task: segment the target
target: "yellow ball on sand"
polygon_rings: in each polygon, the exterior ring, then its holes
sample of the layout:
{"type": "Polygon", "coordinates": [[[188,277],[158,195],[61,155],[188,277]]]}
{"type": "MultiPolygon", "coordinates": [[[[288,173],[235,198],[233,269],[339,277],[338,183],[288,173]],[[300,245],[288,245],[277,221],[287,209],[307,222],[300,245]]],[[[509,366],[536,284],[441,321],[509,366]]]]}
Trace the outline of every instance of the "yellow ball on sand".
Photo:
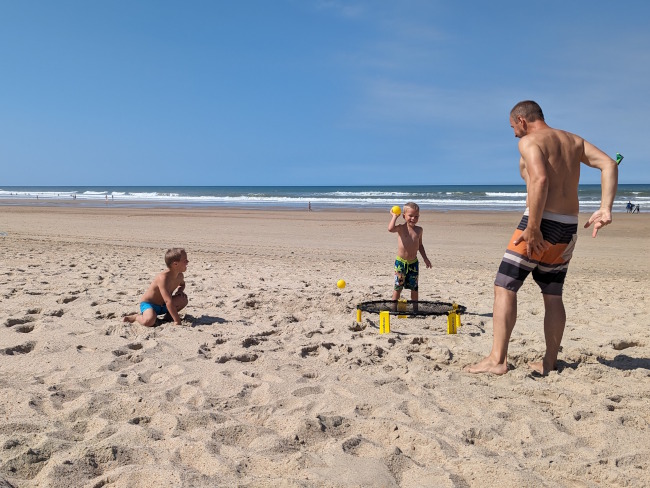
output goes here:
{"type": "Polygon", "coordinates": [[[341,289],[345,288],[346,284],[346,282],[345,281],[341,279],[342,280],[338,280],[337,285],[337,287],[341,289]]]}
{"type": "Polygon", "coordinates": [[[401,209],[400,207],[396,205],[397,206],[393,206],[391,210],[392,213],[399,216],[401,213],[401,209]]]}

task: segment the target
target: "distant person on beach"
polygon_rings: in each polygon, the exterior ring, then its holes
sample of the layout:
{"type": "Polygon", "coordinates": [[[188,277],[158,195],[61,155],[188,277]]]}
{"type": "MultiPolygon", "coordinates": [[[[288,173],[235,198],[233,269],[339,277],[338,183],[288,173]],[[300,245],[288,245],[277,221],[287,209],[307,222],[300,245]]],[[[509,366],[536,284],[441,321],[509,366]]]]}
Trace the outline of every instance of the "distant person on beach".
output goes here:
{"type": "Polygon", "coordinates": [[[634,209],[632,213],[639,213],[640,211],[640,204],[636,204],[634,207],[634,209]]]}
{"type": "Polygon", "coordinates": [[[180,248],[172,248],[165,253],[165,262],[168,269],[160,273],[156,276],[146,292],[142,295],[140,303],[140,313],[125,316],[123,320],[130,323],[137,322],[144,326],[150,327],[156,324],[157,316],[163,315],[171,317],[176,325],[181,325],[181,320],[178,314],[188,303],[188,298],[184,291],[185,285],[183,272],[187,269],[188,261],[186,251],[180,248]]]}
{"type": "Polygon", "coordinates": [[[601,170],[601,204],[599,210],[593,213],[584,227],[594,225],[592,237],[596,237],[598,231],[612,221],[611,211],[617,188],[618,170],[616,162],[599,149],[577,135],[550,127],[546,124],[542,110],[538,104],[531,100],[517,103],[510,113],[510,124],[519,140],[520,172],[527,186],[526,211],[511,239],[497,273],[494,290],[493,323],[493,343],[491,353],[480,362],[466,368],[468,372],[503,374],[508,371],[507,358],[508,344],[517,319],[517,292],[530,272],[542,291],[545,309],[544,326],[546,351],[542,361],[529,364],[534,371],[543,375],[557,368],[557,358],[565,326],[566,318],[562,297],[563,284],[576,241],[579,205],[578,188],[581,162],[601,170]]]}
{"type": "Polygon", "coordinates": [[[422,227],[416,225],[419,219],[419,206],[415,203],[409,202],[404,205],[402,214],[405,221],[405,224],[396,224],[399,215],[391,211],[391,220],[388,226],[388,232],[397,233],[398,241],[398,249],[394,267],[395,271],[394,280],[394,288],[392,300],[398,300],[404,288],[411,290],[411,301],[418,302],[419,265],[417,256],[419,251],[427,268],[431,268],[431,263],[427,257],[422,241],[423,231],[422,227]]]}

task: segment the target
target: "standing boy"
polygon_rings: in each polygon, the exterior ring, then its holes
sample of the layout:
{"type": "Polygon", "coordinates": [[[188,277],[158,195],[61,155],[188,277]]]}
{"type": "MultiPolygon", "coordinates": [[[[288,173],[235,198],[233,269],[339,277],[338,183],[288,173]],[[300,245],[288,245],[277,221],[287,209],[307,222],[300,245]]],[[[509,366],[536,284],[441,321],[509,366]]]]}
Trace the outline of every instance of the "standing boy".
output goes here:
{"type": "Polygon", "coordinates": [[[169,314],[176,325],[181,325],[181,320],[177,312],[186,306],[188,302],[187,296],[184,292],[185,285],[183,272],[187,269],[188,261],[186,251],[180,248],[172,248],[165,253],[165,262],[168,269],[158,274],[141,298],[139,314],[134,314],[123,317],[124,322],[132,323],[136,321],[140,324],[148,327],[155,326],[157,316],[169,314]]]}
{"type": "Polygon", "coordinates": [[[419,206],[415,203],[409,202],[404,205],[403,214],[405,224],[396,224],[399,215],[391,211],[392,217],[387,230],[398,235],[398,249],[395,264],[395,279],[392,300],[399,300],[402,289],[406,288],[411,290],[411,301],[418,302],[418,281],[419,267],[417,255],[419,250],[427,268],[431,268],[431,264],[426,254],[422,241],[423,229],[416,225],[419,219],[419,206]]]}

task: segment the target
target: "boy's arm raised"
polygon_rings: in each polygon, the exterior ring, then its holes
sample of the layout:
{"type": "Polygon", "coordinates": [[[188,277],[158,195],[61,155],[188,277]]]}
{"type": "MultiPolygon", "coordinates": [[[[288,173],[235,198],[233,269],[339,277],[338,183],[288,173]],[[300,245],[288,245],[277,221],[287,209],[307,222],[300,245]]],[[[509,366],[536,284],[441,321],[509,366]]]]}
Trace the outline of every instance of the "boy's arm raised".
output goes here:
{"type": "Polygon", "coordinates": [[[392,232],[396,232],[399,226],[400,225],[396,225],[397,218],[400,216],[396,214],[391,212],[392,217],[391,220],[388,226],[388,231],[392,233],[392,232]]]}

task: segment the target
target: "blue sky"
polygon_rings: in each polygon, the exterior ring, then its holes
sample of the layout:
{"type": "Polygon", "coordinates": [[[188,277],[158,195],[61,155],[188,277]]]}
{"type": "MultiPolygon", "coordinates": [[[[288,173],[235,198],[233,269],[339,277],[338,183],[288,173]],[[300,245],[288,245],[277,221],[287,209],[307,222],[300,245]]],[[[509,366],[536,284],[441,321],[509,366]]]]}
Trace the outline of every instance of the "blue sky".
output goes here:
{"type": "MultiPolygon", "coordinates": [[[[3,170],[0,185],[269,185],[494,184],[519,183],[517,142],[508,123],[508,112],[518,100],[533,99],[540,103],[550,125],[577,133],[610,154],[623,153],[620,183],[650,183],[650,161],[646,141],[650,133],[650,8],[646,2],[548,1],[541,3],[505,1],[365,0],[304,0],[174,1],[164,0],[26,1],[0,0],[0,155],[3,170]]],[[[598,183],[600,172],[584,167],[582,183],[598,183]]]]}

